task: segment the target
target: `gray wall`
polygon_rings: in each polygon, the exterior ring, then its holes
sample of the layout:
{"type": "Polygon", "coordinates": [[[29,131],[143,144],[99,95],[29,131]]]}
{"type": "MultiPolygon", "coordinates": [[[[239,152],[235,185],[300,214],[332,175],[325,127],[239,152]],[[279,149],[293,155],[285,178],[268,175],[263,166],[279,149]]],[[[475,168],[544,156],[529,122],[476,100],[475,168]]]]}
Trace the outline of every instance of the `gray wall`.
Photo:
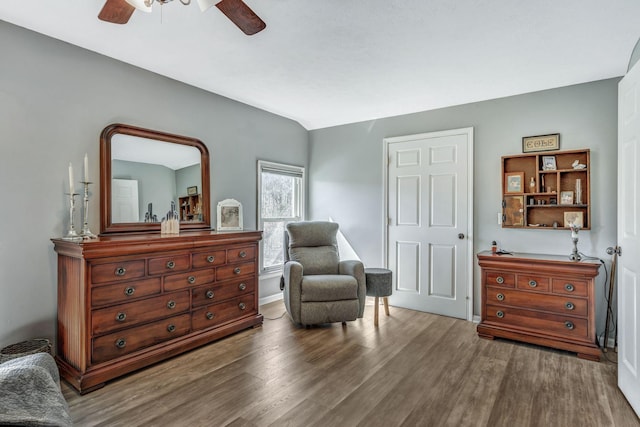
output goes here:
{"type": "MultiPolygon", "coordinates": [[[[568,255],[572,248],[569,231],[503,229],[497,223],[497,214],[501,209],[501,156],[521,153],[521,137],[552,133],[561,133],[561,149],[591,148],[592,230],[580,232],[579,248],[582,252],[608,260],[605,249],[616,242],[617,78],[602,81],[425,112],[317,130],[310,132],[309,209],[311,219],[332,218],[341,225],[341,229],[365,264],[371,267],[383,265],[383,138],[467,127],[474,127],[474,253],[488,249],[492,240],[496,240],[502,248],[522,252],[568,255]]],[[[604,328],[605,308],[602,290],[605,272],[601,268],[597,291],[598,333],[604,328]]],[[[478,270],[476,266],[474,281],[474,312],[479,315],[480,299],[478,270]]]]}
{"type": "MultiPolygon", "coordinates": [[[[68,226],[68,204],[63,194],[68,188],[67,165],[72,161],[79,181],[81,176],[84,153],[88,152],[92,181],[99,182],[99,134],[106,125],[117,122],[198,138],[206,144],[211,156],[211,211],[215,212],[217,201],[233,197],[243,204],[245,229],[256,228],[256,170],[258,158],[307,166],[308,152],[308,132],[295,122],[151,73],[82,49],[0,21],[0,51],[3,57],[0,72],[0,199],[3,203],[0,225],[0,346],[39,336],[53,337],[56,323],[56,257],[49,238],[62,236],[68,226]]],[[[97,184],[91,188],[90,225],[94,232],[99,231],[99,188],[97,184]]],[[[76,223],[80,218],[80,209],[76,216],[76,223]]]]}

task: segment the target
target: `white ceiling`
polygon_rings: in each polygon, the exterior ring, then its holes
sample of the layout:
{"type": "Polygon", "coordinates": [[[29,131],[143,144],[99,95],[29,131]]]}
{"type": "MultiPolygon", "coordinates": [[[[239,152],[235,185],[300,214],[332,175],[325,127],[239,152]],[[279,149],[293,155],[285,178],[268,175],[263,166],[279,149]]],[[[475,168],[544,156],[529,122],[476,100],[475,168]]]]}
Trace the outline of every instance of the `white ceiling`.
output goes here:
{"type": "Polygon", "coordinates": [[[96,18],[105,0],[1,0],[0,19],[100,53],[189,84],[298,121],[304,128],[313,129],[381,118],[620,76],[626,72],[629,57],[640,34],[640,0],[244,0],[268,24],[265,30],[253,36],[246,36],[214,7],[201,14],[196,2],[186,7],[175,1],[163,7],[155,5],[152,14],[136,11],[126,26],[105,23],[96,18]]]}

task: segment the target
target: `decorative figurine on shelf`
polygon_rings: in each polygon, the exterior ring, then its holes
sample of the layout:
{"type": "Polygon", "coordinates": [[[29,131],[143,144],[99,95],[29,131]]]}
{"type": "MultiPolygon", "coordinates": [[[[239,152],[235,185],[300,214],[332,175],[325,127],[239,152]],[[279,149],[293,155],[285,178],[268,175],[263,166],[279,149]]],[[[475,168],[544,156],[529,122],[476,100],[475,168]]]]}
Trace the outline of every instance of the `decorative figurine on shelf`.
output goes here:
{"type": "Polygon", "coordinates": [[[569,257],[570,260],[575,261],[580,261],[582,257],[581,256],[578,251],[577,247],[578,239],[578,231],[580,230],[580,226],[574,223],[569,223],[569,227],[571,230],[571,237],[573,244],[573,249],[571,254],[569,257]]]}
{"type": "Polygon", "coordinates": [[[579,163],[579,160],[575,160],[572,164],[572,168],[576,170],[579,170],[586,169],[586,164],[583,164],[579,163]]]}
{"type": "Polygon", "coordinates": [[[532,176],[529,185],[531,194],[536,192],[536,184],[534,176],[533,178],[532,176]]]}
{"type": "Polygon", "coordinates": [[[152,203],[148,203],[148,210],[145,214],[144,221],[147,222],[158,222],[158,219],[156,214],[153,214],[153,210],[152,203]]]}

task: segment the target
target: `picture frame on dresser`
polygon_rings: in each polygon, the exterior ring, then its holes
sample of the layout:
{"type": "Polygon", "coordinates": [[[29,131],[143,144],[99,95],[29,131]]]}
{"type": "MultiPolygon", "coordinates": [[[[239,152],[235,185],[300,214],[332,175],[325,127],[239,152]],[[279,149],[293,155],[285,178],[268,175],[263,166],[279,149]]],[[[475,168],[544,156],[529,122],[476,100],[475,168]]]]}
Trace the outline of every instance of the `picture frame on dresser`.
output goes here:
{"type": "Polygon", "coordinates": [[[220,201],[217,205],[217,231],[228,231],[243,230],[243,217],[242,204],[238,201],[234,199],[227,199],[220,201]]]}

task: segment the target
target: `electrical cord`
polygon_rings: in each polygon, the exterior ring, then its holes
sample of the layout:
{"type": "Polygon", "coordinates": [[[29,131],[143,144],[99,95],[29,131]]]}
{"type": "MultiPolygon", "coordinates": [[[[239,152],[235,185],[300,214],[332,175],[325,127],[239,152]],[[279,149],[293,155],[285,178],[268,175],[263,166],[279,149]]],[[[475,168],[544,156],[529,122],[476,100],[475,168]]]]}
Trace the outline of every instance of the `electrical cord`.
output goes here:
{"type": "MultiPolygon", "coordinates": [[[[582,259],[591,260],[596,260],[600,261],[603,266],[605,271],[604,294],[604,298],[606,302],[606,314],[611,316],[611,329],[608,331],[612,334],[617,334],[617,327],[615,319],[613,315],[612,303],[608,297],[608,288],[613,285],[609,282],[609,277],[608,270],[606,264],[604,260],[598,257],[588,256],[581,252],[578,252],[582,259]]],[[[603,340],[606,331],[604,329],[600,334],[596,336],[596,345],[603,350],[603,346],[600,344],[600,340],[603,340]]],[[[603,352],[603,354],[608,361],[612,363],[617,364],[617,360],[613,360],[609,358],[608,352],[603,352]]],[[[607,343],[603,342],[604,348],[607,348],[607,343]]]]}
{"type": "Polygon", "coordinates": [[[264,316],[263,317],[264,319],[269,320],[277,320],[282,318],[286,313],[286,311],[284,311],[281,315],[277,317],[271,318],[264,316]]]}

